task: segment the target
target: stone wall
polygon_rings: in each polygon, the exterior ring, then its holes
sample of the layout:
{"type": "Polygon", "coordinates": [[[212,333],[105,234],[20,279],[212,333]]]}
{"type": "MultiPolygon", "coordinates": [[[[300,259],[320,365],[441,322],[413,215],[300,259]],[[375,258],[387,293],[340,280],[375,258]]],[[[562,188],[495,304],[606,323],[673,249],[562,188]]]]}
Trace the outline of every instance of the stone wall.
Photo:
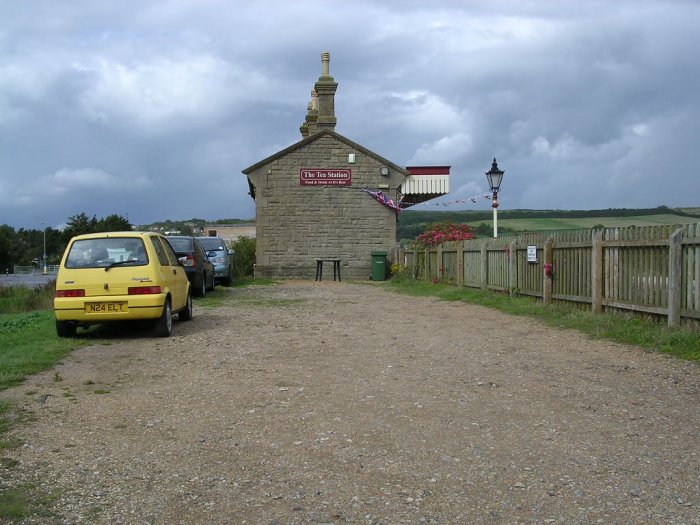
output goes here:
{"type": "Polygon", "coordinates": [[[316,257],[337,257],[341,259],[341,273],[343,278],[368,279],[371,272],[371,252],[377,250],[391,251],[396,245],[395,239],[397,218],[395,211],[378,202],[361,188],[377,191],[383,184],[390,187],[381,189],[389,198],[396,199],[396,192],[405,175],[363,148],[356,148],[340,139],[337,134],[320,134],[317,138],[255,167],[248,175],[255,188],[257,239],[256,262],[256,277],[315,278],[316,257]],[[351,186],[304,186],[300,184],[299,172],[301,168],[332,169],[351,169],[351,186]],[[389,166],[389,176],[382,176],[379,169],[383,166],[389,166]],[[355,153],[356,162],[352,164],[347,161],[350,153],[355,153]]]}

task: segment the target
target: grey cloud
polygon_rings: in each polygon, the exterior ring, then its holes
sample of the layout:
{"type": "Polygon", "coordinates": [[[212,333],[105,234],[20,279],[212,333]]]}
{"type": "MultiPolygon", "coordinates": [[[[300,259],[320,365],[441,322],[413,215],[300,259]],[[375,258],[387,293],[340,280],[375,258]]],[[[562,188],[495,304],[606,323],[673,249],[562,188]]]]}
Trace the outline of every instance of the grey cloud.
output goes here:
{"type": "Polygon", "coordinates": [[[320,51],[332,52],[331,73],[340,84],[336,98],[337,131],[399,164],[452,164],[454,194],[448,200],[485,189],[485,173],[495,155],[506,172],[501,200],[504,208],[578,208],[698,205],[693,170],[699,159],[694,142],[700,131],[699,72],[695,57],[700,38],[694,26],[700,17],[700,4],[688,1],[628,1],[431,2],[257,2],[234,5],[220,0],[143,2],[0,1],[0,223],[34,228],[41,222],[56,224],[81,211],[91,214],[127,213],[134,223],[169,218],[253,217],[254,205],[241,169],[297,141],[311,89],[320,72],[320,51]],[[56,184],[58,172],[70,185],[56,184]]]}

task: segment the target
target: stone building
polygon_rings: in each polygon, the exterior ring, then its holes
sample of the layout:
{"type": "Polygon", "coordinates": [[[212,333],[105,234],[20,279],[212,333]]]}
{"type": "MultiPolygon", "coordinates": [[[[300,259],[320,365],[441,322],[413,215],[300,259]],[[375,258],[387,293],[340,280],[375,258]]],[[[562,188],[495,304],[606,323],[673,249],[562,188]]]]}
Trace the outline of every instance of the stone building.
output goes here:
{"type": "Polygon", "coordinates": [[[306,118],[300,129],[302,140],[242,170],[248,178],[250,193],[256,204],[256,277],[314,278],[317,258],[337,258],[341,260],[342,278],[367,279],[371,272],[371,252],[379,250],[390,252],[396,247],[396,232],[399,202],[403,198],[411,205],[445,193],[448,189],[444,169],[439,170],[440,184],[422,184],[414,179],[436,179],[426,172],[413,176],[408,170],[335,132],[336,121],[334,99],[338,85],[329,72],[330,54],[322,54],[322,73],[314,87],[306,118]],[[414,178],[410,194],[404,195],[402,189],[406,181],[414,178]]]}
{"type": "Polygon", "coordinates": [[[206,236],[215,237],[220,237],[230,243],[235,241],[241,237],[247,237],[256,238],[256,225],[252,223],[230,224],[206,224],[203,229],[202,234],[206,236]]]}

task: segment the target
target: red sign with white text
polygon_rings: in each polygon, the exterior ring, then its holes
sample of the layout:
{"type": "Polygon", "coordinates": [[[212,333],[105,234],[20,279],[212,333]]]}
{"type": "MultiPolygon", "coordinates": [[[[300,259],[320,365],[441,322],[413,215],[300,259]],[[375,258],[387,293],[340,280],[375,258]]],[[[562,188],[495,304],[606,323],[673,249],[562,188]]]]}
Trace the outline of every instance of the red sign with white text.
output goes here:
{"type": "Polygon", "coordinates": [[[317,169],[301,168],[299,172],[300,184],[302,186],[310,185],[339,186],[351,186],[351,170],[347,169],[317,169]]]}

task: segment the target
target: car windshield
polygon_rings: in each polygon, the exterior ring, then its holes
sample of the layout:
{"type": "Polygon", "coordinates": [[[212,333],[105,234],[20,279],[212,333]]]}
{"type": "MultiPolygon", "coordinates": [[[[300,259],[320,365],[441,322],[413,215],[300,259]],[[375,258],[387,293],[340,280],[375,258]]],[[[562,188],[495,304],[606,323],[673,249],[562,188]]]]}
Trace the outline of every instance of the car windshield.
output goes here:
{"type": "Polygon", "coordinates": [[[219,238],[211,237],[202,237],[198,239],[201,243],[206,251],[223,251],[224,249],[223,240],[219,238]]]}
{"type": "Polygon", "coordinates": [[[110,238],[84,239],[76,240],[71,246],[65,264],[65,268],[106,268],[119,265],[128,266],[148,265],[148,257],[142,239],[131,237],[108,237],[110,238]]]}

